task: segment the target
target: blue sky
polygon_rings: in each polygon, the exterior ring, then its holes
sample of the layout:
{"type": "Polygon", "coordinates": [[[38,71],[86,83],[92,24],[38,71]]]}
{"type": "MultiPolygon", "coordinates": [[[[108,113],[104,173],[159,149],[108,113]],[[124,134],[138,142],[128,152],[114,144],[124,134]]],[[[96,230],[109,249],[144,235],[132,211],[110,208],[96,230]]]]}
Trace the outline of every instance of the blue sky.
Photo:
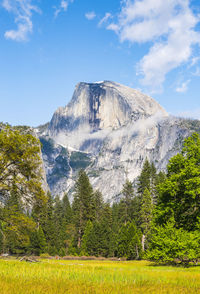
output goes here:
{"type": "Polygon", "coordinates": [[[171,114],[200,118],[200,5],[199,0],[192,1],[186,0],[112,0],[108,1],[68,0],[0,0],[0,99],[1,103],[0,112],[0,121],[8,122],[14,125],[21,124],[36,126],[50,120],[54,111],[60,106],[66,105],[71,98],[75,85],[81,81],[90,82],[109,80],[118,82],[140,90],[152,96],[171,114]]]}

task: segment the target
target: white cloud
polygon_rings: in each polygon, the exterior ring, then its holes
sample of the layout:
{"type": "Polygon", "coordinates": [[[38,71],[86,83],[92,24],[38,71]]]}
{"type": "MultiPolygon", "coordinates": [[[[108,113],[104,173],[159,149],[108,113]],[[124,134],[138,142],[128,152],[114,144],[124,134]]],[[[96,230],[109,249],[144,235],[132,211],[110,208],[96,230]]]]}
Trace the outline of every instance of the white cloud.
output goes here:
{"type": "Polygon", "coordinates": [[[9,0],[3,0],[2,5],[7,11],[11,11],[12,10],[12,6],[11,3],[13,3],[9,0]]]}
{"type": "Polygon", "coordinates": [[[74,0],[61,0],[60,4],[59,6],[55,8],[54,17],[57,18],[57,17],[60,13],[64,11],[65,12],[67,11],[69,4],[74,2],[74,0]]]}
{"type": "Polygon", "coordinates": [[[95,12],[93,11],[89,12],[88,11],[85,15],[85,17],[89,20],[93,20],[96,16],[95,12]]]}
{"type": "Polygon", "coordinates": [[[115,130],[111,128],[100,130],[96,132],[91,132],[90,126],[86,124],[81,126],[79,129],[69,134],[64,132],[61,132],[55,137],[57,143],[66,147],[69,146],[75,149],[79,151],[84,141],[89,140],[103,140],[107,138],[112,140],[112,144],[117,145],[124,140],[124,137],[128,137],[131,138],[133,134],[149,132],[147,131],[154,127],[158,124],[158,123],[166,119],[169,116],[163,114],[162,112],[158,112],[153,115],[147,118],[140,119],[132,124],[132,122],[115,130]]]}
{"type": "Polygon", "coordinates": [[[189,6],[190,2],[189,0],[125,0],[123,3],[122,8],[116,23],[112,23],[106,28],[114,31],[118,34],[121,42],[128,41],[132,43],[147,43],[150,47],[149,52],[138,62],[138,72],[143,76],[142,83],[155,89],[161,87],[168,73],[172,70],[190,61],[194,63],[196,61],[193,57],[193,45],[200,44],[200,33],[195,30],[196,26],[200,20],[199,16],[195,15],[189,6]]]}
{"type": "Polygon", "coordinates": [[[188,81],[183,82],[180,86],[176,88],[176,92],[180,93],[184,93],[187,92],[189,83],[190,83],[190,80],[186,80],[188,81]]]}
{"type": "Polygon", "coordinates": [[[115,32],[116,33],[118,33],[120,29],[118,25],[113,23],[109,24],[106,28],[109,30],[111,30],[115,32]]]}
{"type": "MultiPolygon", "coordinates": [[[[2,0],[2,7],[10,13],[14,15],[14,20],[17,25],[16,29],[6,31],[4,35],[6,39],[10,39],[16,41],[26,41],[28,37],[28,35],[32,33],[33,29],[33,27],[32,16],[34,12],[41,13],[41,11],[37,6],[32,3],[36,1],[37,0],[2,0]]],[[[59,6],[55,8],[54,6],[55,10],[54,16],[56,17],[63,11],[67,11],[69,4],[74,2],[74,0],[59,0],[59,6]]]]}
{"type": "Polygon", "coordinates": [[[5,37],[6,39],[10,39],[16,41],[26,41],[28,37],[28,34],[32,33],[33,28],[32,17],[33,12],[40,12],[39,8],[38,7],[33,5],[32,2],[34,1],[30,0],[3,0],[2,5],[7,11],[13,14],[15,19],[15,23],[17,24],[17,29],[13,30],[9,30],[5,32],[5,37]]]}
{"type": "Polygon", "coordinates": [[[112,17],[111,13],[109,13],[107,12],[103,18],[99,21],[98,25],[101,26],[103,26],[101,25],[105,23],[109,20],[108,19],[112,18],[112,17]]]}
{"type": "Polygon", "coordinates": [[[192,73],[193,76],[200,77],[200,68],[198,66],[195,71],[195,72],[192,73]]]}
{"type": "Polygon", "coordinates": [[[191,66],[193,66],[197,64],[200,60],[200,57],[193,57],[191,61],[191,66]]]}

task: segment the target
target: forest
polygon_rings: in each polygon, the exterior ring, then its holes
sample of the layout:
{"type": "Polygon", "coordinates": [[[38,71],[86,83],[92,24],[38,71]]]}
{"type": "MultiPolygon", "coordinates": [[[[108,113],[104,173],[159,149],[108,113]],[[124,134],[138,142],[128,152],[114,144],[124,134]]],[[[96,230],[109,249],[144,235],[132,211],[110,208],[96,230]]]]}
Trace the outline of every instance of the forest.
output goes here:
{"type": "Polygon", "coordinates": [[[146,159],[139,177],[134,185],[127,179],[123,186],[120,200],[111,203],[105,202],[103,196],[99,190],[95,191],[90,183],[89,178],[84,170],[80,170],[77,176],[72,204],[66,193],[62,199],[58,196],[54,197],[49,192],[45,194],[42,184],[42,167],[40,152],[41,148],[39,140],[30,133],[23,129],[7,126],[0,129],[0,252],[14,255],[67,256],[65,255],[127,258],[127,260],[138,260],[145,259],[164,264],[187,264],[192,263],[197,264],[200,257],[200,138],[198,134],[194,133],[184,141],[182,151],[169,160],[166,172],[158,172],[153,164],[146,159]]]}

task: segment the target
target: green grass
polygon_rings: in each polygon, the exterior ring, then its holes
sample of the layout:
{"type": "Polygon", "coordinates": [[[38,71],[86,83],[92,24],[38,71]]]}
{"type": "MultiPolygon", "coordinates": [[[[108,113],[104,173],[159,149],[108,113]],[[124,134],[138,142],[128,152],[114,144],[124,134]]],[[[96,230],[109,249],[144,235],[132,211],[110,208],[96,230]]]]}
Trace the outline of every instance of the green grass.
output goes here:
{"type": "Polygon", "coordinates": [[[154,266],[150,263],[145,261],[122,262],[102,261],[83,261],[43,260],[39,263],[28,263],[15,260],[0,260],[0,294],[30,294],[43,293],[51,294],[68,293],[72,294],[99,293],[151,293],[174,293],[178,294],[187,293],[200,293],[200,267],[182,268],[159,266],[154,266]]]}

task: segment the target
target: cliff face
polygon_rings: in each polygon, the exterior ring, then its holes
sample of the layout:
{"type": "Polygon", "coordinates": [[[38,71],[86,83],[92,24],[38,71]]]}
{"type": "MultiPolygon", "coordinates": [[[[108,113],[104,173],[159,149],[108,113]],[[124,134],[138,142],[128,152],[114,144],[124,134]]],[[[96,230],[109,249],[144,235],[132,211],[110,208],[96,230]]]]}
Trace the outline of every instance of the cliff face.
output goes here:
{"type": "Polygon", "coordinates": [[[55,112],[49,125],[39,131],[40,137],[43,141],[43,157],[47,174],[47,179],[53,194],[61,194],[65,191],[72,192],[77,172],[81,168],[85,168],[94,187],[99,189],[102,192],[105,199],[113,199],[119,195],[127,176],[133,182],[140,173],[144,162],[146,158],[154,162],[158,169],[165,169],[170,157],[180,151],[182,144],[184,138],[190,134],[191,128],[183,124],[184,120],[175,118],[169,117],[165,110],[154,100],[148,96],[122,85],[112,82],[105,81],[96,83],[79,83],[76,87],[71,101],[65,108],[60,108],[55,112]],[[49,146],[50,141],[52,146],[45,149],[44,145],[49,146]]]}
{"type": "Polygon", "coordinates": [[[71,101],[65,108],[60,108],[55,112],[49,125],[48,132],[49,136],[55,140],[58,143],[85,151],[95,152],[99,142],[95,144],[94,139],[101,139],[109,133],[126,125],[131,122],[133,124],[139,120],[147,118],[153,115],[158,114],[165,117],[167,114],[161,106],[151,98],[137,91],[113,82],[100,82],[91,84],[85,83],[79,83],[76,87],[71,101]],[[93,141],[89,143],[88,140],[93,141]]]}

